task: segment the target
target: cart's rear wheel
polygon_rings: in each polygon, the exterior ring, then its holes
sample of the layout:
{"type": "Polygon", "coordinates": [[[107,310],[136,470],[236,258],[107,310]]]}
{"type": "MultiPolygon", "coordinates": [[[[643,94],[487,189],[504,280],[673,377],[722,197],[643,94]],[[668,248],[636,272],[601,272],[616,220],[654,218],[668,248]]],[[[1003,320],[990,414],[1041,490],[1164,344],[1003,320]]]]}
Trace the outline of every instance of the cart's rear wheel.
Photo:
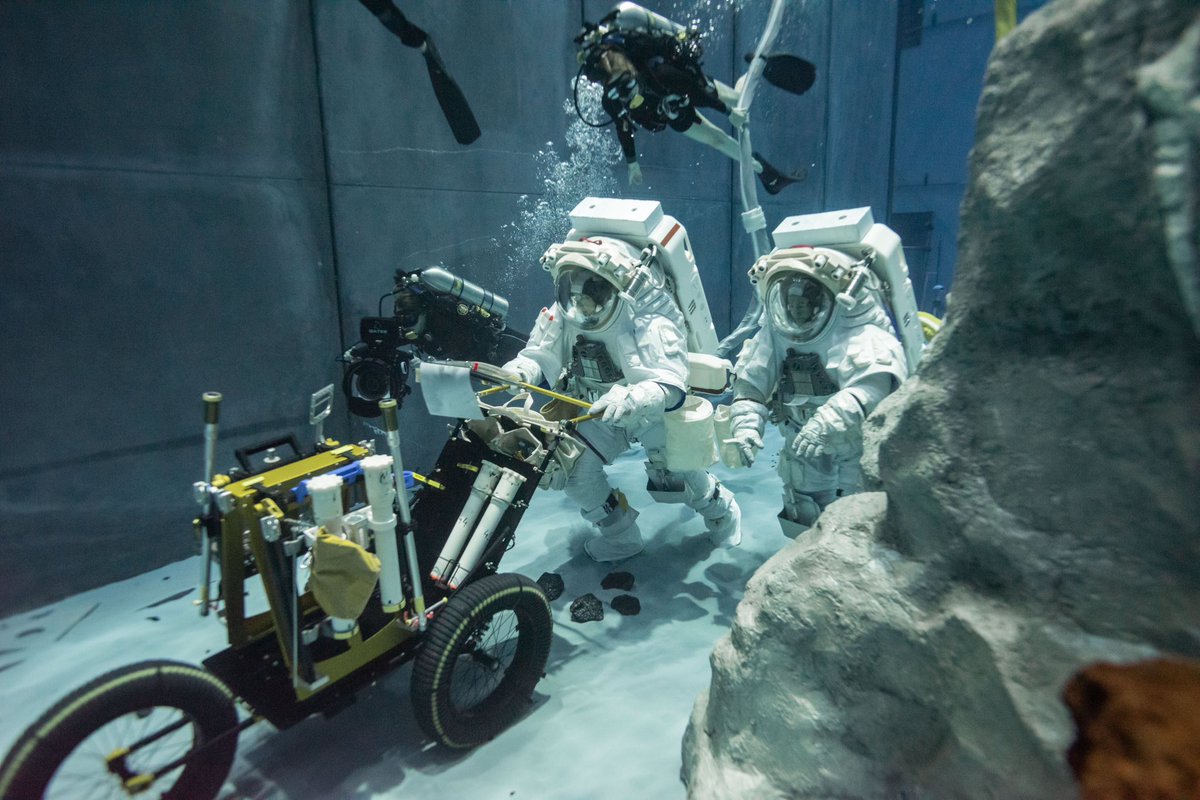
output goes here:
{"type": "Polygon", "coordinates": [[[522,575],[500,574],[479,578],[453,595],[425,634],[427,638],[413,668],[412,699],[417,720],[426,734],[443,745],[458,748],[474,747],[496,736],[522,714],[542,673],[549,653],[552,622],[548,600],[538,585],[522,575]]]}
{"type": "Polygon", "coordinates": [[[59,702],[23,733],[0,768],[0,798],[7,800],[46,798],[168,797],[177,800],[212,800],[229,773],[237,743],[237,716],[231,692],[217,678],[200,668],[171,661],[147,661],[112,671],[79,688],[59,702]],[[170,765],[202,746],[185,764],[170,765]]]}

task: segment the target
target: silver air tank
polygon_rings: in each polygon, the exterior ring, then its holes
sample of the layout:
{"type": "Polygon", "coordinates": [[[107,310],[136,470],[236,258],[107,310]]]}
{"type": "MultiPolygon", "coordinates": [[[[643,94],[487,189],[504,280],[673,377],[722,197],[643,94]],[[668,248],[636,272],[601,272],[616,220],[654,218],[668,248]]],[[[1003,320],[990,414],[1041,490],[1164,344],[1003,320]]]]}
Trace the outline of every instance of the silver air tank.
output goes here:
{"type": "Polygon", "coordinates": [[[508,314],[509,304],[507,300],[471,282],[467,281],[440,267],[428,267],[418,273],[420,282],[432,290],[455,297],[466,304],[476,306],[492,315],[502,319],[508,314]]]}
{"type": "Polygon", "coordinates": [[[650,33],[664,32],[672,36],[678,36],[687,33],[687,29],[682,25],[632,2],[620,2],[610,14],[614,21],[615,26],[623,30],[641,30],[650,33]]]}

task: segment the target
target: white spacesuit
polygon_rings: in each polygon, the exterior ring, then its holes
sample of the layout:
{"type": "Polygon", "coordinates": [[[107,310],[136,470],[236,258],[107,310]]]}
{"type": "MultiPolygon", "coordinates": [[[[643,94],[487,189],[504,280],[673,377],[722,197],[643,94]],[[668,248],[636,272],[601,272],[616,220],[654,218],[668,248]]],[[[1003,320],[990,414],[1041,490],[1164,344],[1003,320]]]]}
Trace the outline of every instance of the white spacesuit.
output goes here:
{"type": "Polygon", "coordinates": [[[811,525],[833,499],[861,490],[862,421],[908,375],[905,352],[883,307],[879,283],[865,265],[844,252],[822,248],[798,247],[780,250],[759,260],[749,272],[763,301],[765,321],[758,333],[744,345],[735,367],[734,396],[730,414],[730,431],[743,460],[749,464],[763,445],[761,437],[767,417],[779,424],[786,440],[777,466],[784,485],[784,507],[778,516],[785,534],[793,538],[811,525]]]}
{"type": "Polygon", "coordinates": [[[601,534],[585,543],[585,551],[597,562],[627,558],[643,550],[643,541],[636,522],[637,512],[630,508],[624,494],[611,488],[603,468],[638,440],[647,452],[648,490],[677,498],[701,514],[715,544],[730,546],[740,543],[740,512],[731,492],[705,470],[673,471],[667,468],[664,414],[681,406],[687,390],[688,352],[684,318],[653,259],[643,261],[639,247],[612,236],[597,236],[553,246],[544,258],[557,286],[557,302],[540,313],[524,350],[503,367],[536,385],[544,377],[551,386],[594,404],[590,411],[604,416],[580,424],[575,435],[586,444],[564,487],[568,496],[580,506],[582,517],[596,524],[601,534]]]}

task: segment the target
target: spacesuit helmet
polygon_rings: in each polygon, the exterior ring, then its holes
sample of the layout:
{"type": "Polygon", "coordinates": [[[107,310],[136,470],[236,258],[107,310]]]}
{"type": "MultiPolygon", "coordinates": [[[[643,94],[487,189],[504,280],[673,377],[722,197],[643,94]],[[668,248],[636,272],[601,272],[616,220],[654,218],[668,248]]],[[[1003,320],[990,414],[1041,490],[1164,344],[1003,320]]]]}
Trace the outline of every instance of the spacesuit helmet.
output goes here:
{"type": "Polygon", "coordinates": [[[558,272],[556,279],[557,302],[565,317],[583,330],[595,331],[604,328],[611,322],[620,302],[617,289],[612,283],[592,270],[577,265],[564,265],[558,272]]]}
{"type": "Polygon", "coordinates": [[[606,328],[626,305],[627,293],[642,269],[640,247],[617,238],[606,236],[594,236],[575,241],[568,241],[551,245],[541,259],[543,267],[550,272],[556,288],[556,300],[565,318],[585,331],[599,331],[606,328]]]}
{"type": "Polygon", "coordinates": [[[765,303],[773,328],[798,344],[814,340],[824,332],[833,316],[836,306],[834,295],[826,285],[800,270],[786,270],[776,275],[767,287],[765,303]]]}

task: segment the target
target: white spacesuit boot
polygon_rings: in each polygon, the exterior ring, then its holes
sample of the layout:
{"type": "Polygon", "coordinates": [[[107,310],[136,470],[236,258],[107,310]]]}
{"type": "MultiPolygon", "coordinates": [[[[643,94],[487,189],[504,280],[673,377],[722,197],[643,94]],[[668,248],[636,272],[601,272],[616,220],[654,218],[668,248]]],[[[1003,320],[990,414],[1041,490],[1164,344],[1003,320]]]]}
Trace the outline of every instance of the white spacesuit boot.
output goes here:
{"type": "Polygon", "coordinates": [[[783,534],[793,539],[811,527],[826,507],[840,496],[837,486],[838,466],[833,457],[827,455],[806,459],[798,458],[791,449],[795,437],[789,437],[780,457],[778,472],[783,482],[783,496],[784,506],[778,517],[783,534]]]}
{"type": "Polygon", "coordinates": [[[644,545],[636,520],[638,513],[630,507],[623,493],[611,488],[604,470],[604,459],[611,460],[628,448],[628,440],[622,430],[593,420],[580,426],[578,433],[586,438],[589,446],[576,461],[563,490],[568,497],[579,506],[581,517],[595,525],[599,534],[585,542],[584,551],[596,561],[614,561],[628,558],[642,551],[644,545]]]}
{"type": "Polygon", "coordinates": [[[784,507],[777,516],[781,529],[785,536],[794,539],[809,529],[816,521],[824,509],[838,497],[837,492],[832,490],[809,494],[785,487],[784,496],[784,507]]]}
{"type": "Polygon", "coordinates": [[[703,504],[698,507],[689,501],[689,505],[694,508],[705,520],[705,525],[709,532],[710,539],[716,547],[734,547],[740,545],[742,536],[740,526],[741,512],[733,493],[710,475],[705,474],[714,485],[703,504]]]}
{"type": "Polygon", "coordinates": [[[676,478],[681,479],[685,489],[685,503],[694,510],[703,518],[711,540],[714,545],[722,547],[734,547],[741,543],[741,531],[740,526],[741,512],[732,492],[721,484],[717,479],[707,472],[698,470],[672,473],[676,478]]]}
{"type": "Polygon", "coordinates": [[[584,545],[585,552],[594,560],[600,562],[619,561],[636,555],[644,549],[644,543],[636,519],[639,513],[630,507],[624,495],[619,492],[613,492],[599,508],[581,512],[584,518],[596,524],[600,534],[586,541],[584,545]]]}

